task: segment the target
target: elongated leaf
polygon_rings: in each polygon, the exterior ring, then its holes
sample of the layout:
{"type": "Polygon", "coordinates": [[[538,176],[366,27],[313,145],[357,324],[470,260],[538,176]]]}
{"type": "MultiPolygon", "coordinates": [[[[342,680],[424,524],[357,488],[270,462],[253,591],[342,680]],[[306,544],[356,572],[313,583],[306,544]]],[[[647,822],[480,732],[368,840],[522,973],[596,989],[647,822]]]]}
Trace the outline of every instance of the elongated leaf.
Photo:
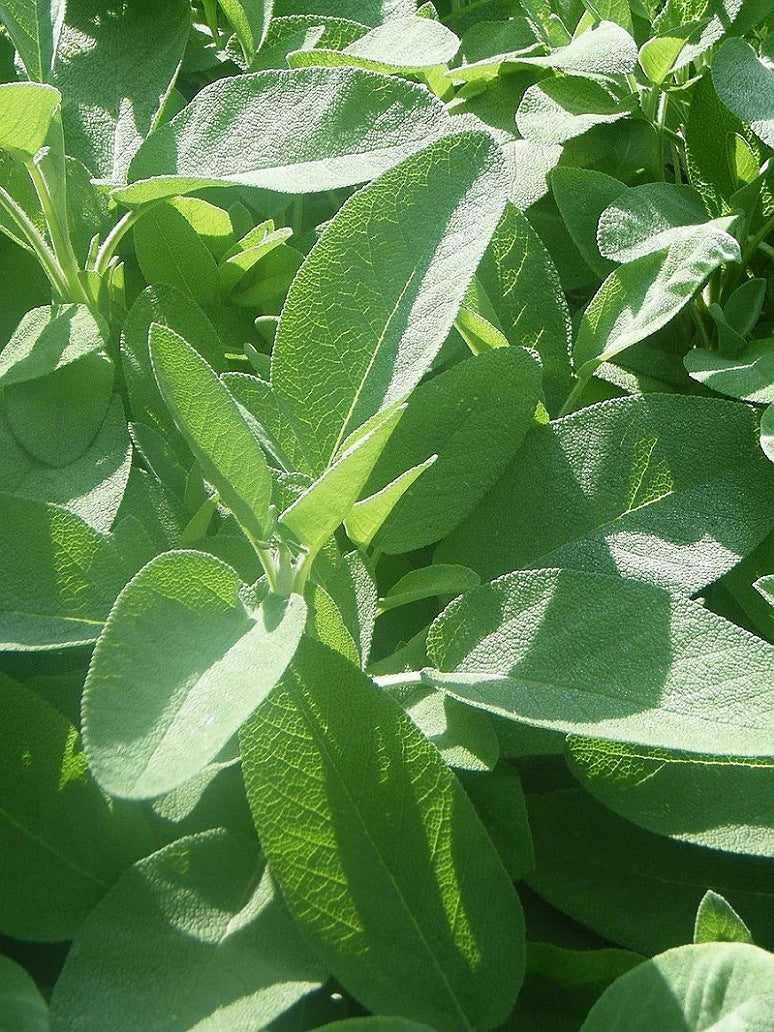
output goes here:
{"type": "Polygon", "coordinates": [[[348,514],[345,524],[348,537],[361,549],[369,546],[387,518],[403,496],[420,476],[437,460],[438,456],[432,455],[425,461],[405,471],[383,488],[371,495],[356,502],[348,514]]]}
{"type": "Polygon", "coordinates": [[[68,509],[0,494],[0,650],[56,649],[95,641],[113,602],[126,579],[125,569],[110,539],[96,532],[68,509]]]}
{"type": "Polygon", "coordinates": [[[549,78],[529,87],[524,94],[516,114],[517,127],[523,137],[545,144],[561,144],[584,133],[595,125],[614,123],[627,116],[630,111],[629,106],[619,101],[598,82],[580,77],[568,75],[560,78],[549,78]]]}
{"type": "Polygon", "coordinates": [[[0,955],[0,1019],[5,1032],[49,1032],[48,1006],[31,977],[22,967],[9,958],[0,955]]]}
{"type": "Polygon", "coordinates": [[[542,566],[569,566],[602,572],[619,573],[692,594],[729,570],[766,536],[773,520],[772,472],[759,455],[755,416],[746,407],[716,399],[654,395],[604,402],[531,432],[512,466],[474,514],[437,551],[437,561],[467,564],[487,579],[514,569],[542,566]],[[712,439],[712,451],[703,445],[712,439]]]}
{"type": "Polygon", "coordinates": [[[262,541],[267,535],[268,508],[271,501],[271,478],[262,448],[229,392],[203,358],[179,336],[167,328],[154,324],[150,331],[149,350],[157,383],[178,427],[198,460],[205,478],[211,482],[252,541],[262,541]]]}
{"type": "Polygon", "coordinates": [[[686,234],[686,229],[706,222],[706,213],[700,196],[693,188],[667,183],[650,183],[624,190],[599,216],[597,239],[599,250],[604,257],[620,262],[628,262],[668,246],[686,234]]]}
{"type": "Polygon", "coordinates": [[[0,86],[0,149],[23,161],[30,161],[44,144],[52,118],[59,107],[62,99],[59,91],[52,87],[35,83],[5,83],[0,86]]]}
{"type": "Polygon", "coordinates": [[[346,437],[375,413],[410,393],[428,368],[450,330],[466,289],[505,205],[505,175],[496,145],[483,133],[465,132],[442,139],[383,175],[344,204],[305,261],[292,286],[279,322],[272,363],[272,381],[297,429],[310,463],[318,471],[323,470],[346,437]]]}
{"type": "Polygon", "coordinates": [[[273,0],[217,0],[235,30],[247,62],[251,61],[264,42],[272,15],[273,5],[273,0]]]}
{"type": "Polygon", "coordinates": [[[437,453],[438,460],[397,504],[387,518],[377,541],[385,553],[409,551],[434,542],[449,533],[475,506],[508,465],[531,426],[541,387],[541,369],[535,355],[523,349],[506,347],[466,360],[419,387],[408,403],[406,413],[377,463],[367,488],[373,490],[396,477],[408,465],[414,465],[437,453]]]}
{"type": "Polygon", "coordinates": [[[84,305],[65,305],[56,307],[46,306],[33,309],[25,315],[0,355],[0,385],[4,387],[44,377],[67,365],[104,348],[105,344],[104,331],[84,305]]]}
{"type": "Polygon", "coordinates": [[[566,73],[579,76],[620,77],[633,72],[637,63],[637,47],[629,32],[613,22],[603,20],[593,27],[577,35],[566,46],[557,48],[547,55],[531,55],[515,57],[515,61],[522,64],[533,64],[543,67],[557,68],[566,73]]]}
{"type": "Polygon", "coordinates": [[[769,61],[760,59],[748,42],[738,38],[725,40],[712,61],[712,78],[715,89],[720,99],[735,116],[748,125],[767,146],[774,146],[774,119],[771,114],[771,101],[774,96],[774,72],[769,61]]]}
{"type": "Polygon", "coordinates": [[[56,51],[53,79],[64,96],[63,117],[69,150],[94,174],[113,182],[123,182],[130,162],[145,137],[155,126],[179,69],[191,24],[190,7],[186,0],[134,0],[127,4],[112,4],[108,13],[88,0],[67,0],[65,21],[56,51]]]}
{"type": "Polygon", "coordinates": [[[54,54],[63,22],[65,10],[65,0],[1,0],[0,5],[0,19],[6,27],[31,80],[42,83],[50,81],[54,54]]]}
{"type": "Polygon", "coordinates": [[[712,272],[724,263],[740,261],[741,255],[738,242],[727,232],[731,219],[720,219],[706,224],[683,236],[664,250],[651,253],[627,263],[609,275],[583,314],[573,352],[576,369],[593,360],[605,361],[654,333],[676,316],[698,291],[712,272]]]}
{"type": "Polygon", "coordinates": [[[122,203],[134,205],[156,198],[182,194],[210,185],[248,185],[292,193],[332,189],[369,180],[449,129],[444,106],[421,87],[361,70],[319,68],[261,72],[221,80],[202,90],[190,104],[168,124],[155,131],[139,151],[128,172],[131,185],[114,193],[122,203]],[[210,130],[214,121],[220,126],[217,136],[210,130]],[[305,103],[299,108],[298,94],[305,96],[305,103]]]}
{"type": "Polygon", "coordinates": [[[752,937],[748,928],[730,904],[720,895],[709,889],[698,906],[694,930],[694,943],[711,942],[735,942],[752,943],[752,937]]]}
{"type": "Polygon", "coordinates": [[[566,570],[511,573],[456,600],[435,620],[428,636],[428,654],[443,674],[428,673],[425,678],[463,701],[535,726],[657,747],[721,756],[774,757],[774,706],[764,690],[774,661],[774,647],[693,603],[639,582],[566,570]],[[712,679],[706,677],[706,654],[713,655],[712,679]]]}
{"type": "Polygon", "coordinates": [[[677,948],[650,960],[624,975],[606,990],[583,1024],[581,1032],[650,1032],[655,1028],[667,1032],[701,1032],[709,1028],[725,1028],[748,1032],[763,1028],[770,1022],[774,1000],[774,956],[757,947],[739,943],[707,943],[677,948]]]}
{"type": "MultiPolygon", "coordinates": [[[[89,912],[144,846],[140,839],[133,841],[131,833],[138,830],[121,822],[89,775],[77,731],[63,716],[29,690],[8,680],[0,680],[3,719],[0,731],[0,874],[5,890],[0,901],[0,930],[16,938],[43,941],[69,940],[89,912]],[[29,900],[34,897],[37,905],[29,907],[29,900]]],[[[3,1028],[2,994],[0,989],[0,1022],[3,1028]]]]}
{"type": "Polygon", "coordinates": [[[693,756],[689,754],[673,753],[592,739],[569,738],[567,748],[571,769],[582,785],[603,804],[626,819],[646,829],[675,839],[729,852],[774,857],[774,763],[760,760],[746,762],[721,756],[693,756]]]}
{"type": "Polygon", "coordinates": [[[209,763],[276,683],[296,650],[305,622],[305,604],[299,595],[286,600],[271,595],[260,606],[242,593],[243,586],[233,570],[215,558],[196,552],[171,552],[153,559],[124,589],[117,600],[93,656],[83,697],[83,734],[90,766],[99,783],[110,793],[121,797],[148,798],[165,793],[192,777],[209,763]]]}
{"type": "Polygon", "coordinates": [[[163,203],[155,206],[141,218],[134,228],[134,239],[137,258],[145,280],[150,284],[166,284],[188,295],[201,304],[211,304],[216,301],[218,284],[217,266],[214,258],[203,240],[183,214],[169,203],[163,203]]]}
{"type": "Polygon", "coordinates": [[[480,578],[476,573],[463,566],[437,564],[432,566],[411,570],[392,586],[380,601],[380,609],[384,611],[425,598],[439,596],[455,596],[480,585],[480,578]]]}
{"type": "Polygon", "coordinates": [[[304,640],[289,673],[241,732],[243,765],[248,795],[264,849],[290,909],[316,951],[346,988],[367,1007],[430,1023],[439,1030],[488,1029],[502,1021],[512,1007],[523,971],[523,924],[517,897],[494,849],[457,781],[406,715],[349,662],[316,642],[304,640]]]}
{"type": "Polygon", "coordinates": [[[769,950],[774,944],[774,875],[770,859],[735,856],[677,842],[648,833],[612,814],[579,788],[526,796],[537,862],[526,880],[548,902],[604,937],[649,955],[683,944],[692,938],[696,909],[709,887],[721,892],[737,911],[746,915],[755,941],[769,950]]]}
{"type": "Polygon", "coordinates": [[[63,1032],[131,1032],[152,1026],[210,1032],[249,1032],[264,1027],[321,984],[326,973],[301,942],[255,843],[227,831],[217,830],[181,839],[138,863],[123,876],[85,922],[58,981],[51,1002],[53,1027],[63,1032]]]}
{"type": "Polygon", "coordinates": [[[684,360],[685,368],[693,379],[718,392],[744,400],[769,404],[774,403],[774,339],[768,338],[763,340],[750,341],[736,357],[730,358],[709,350],[698,348],[689,351],[684,360]]]}
{"type": "Polygon", "coordinates": [[[274,12],[278,15],[299,15],[310,14],[359,20],[368,25],[377,26],[387,19],[413,14],[415,9],[414,0],[276,0],[274,12]]]}
{"type": "Polygon", "coordinates": [[[600,215],[627,189],[620,180],[594,169],[576,168],[561,165],[551,173],[551,187],[558,207],[572,240],[591,270],[601,277],[605,277],[615,268],[611,261],[601,256],[597,241],[597,229],[600,215]]]}

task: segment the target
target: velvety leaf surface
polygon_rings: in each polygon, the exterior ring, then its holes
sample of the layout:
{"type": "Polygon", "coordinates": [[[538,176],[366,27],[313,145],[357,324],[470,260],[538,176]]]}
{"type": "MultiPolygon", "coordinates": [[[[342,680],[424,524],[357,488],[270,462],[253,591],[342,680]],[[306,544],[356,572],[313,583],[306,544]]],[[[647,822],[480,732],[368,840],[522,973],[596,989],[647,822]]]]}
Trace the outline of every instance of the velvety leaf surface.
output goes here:
{"type": "Polygon", "coordinates": [[[516,115],[517,128],[523,137],[545,144],[561,144],[584,133],[594,126],[618,121],[628,114],[628,107],[621,103],[599,83],[591,80],[568,75],[560,78],[549,78],[528,88],[523,97],[516,115]]]}
{"type": "Polygon", "coordinates": [[[774,72],[769,61],[760,59],[749,43],[739,38],[725,40],[712,62],[712,78],[715,89],[720,99],[734,115],[749,126],[768,147],[774,145],[774,121],[771,116],[770,105],[774,92],[774,72]]]}
{"type": "Polygon", "coordinates": [[[426,371],[450,329],[468,285],[505,205],[505,179],[497,147],[486,134],[465,132],[442,139],[386,173],[344,204],[311,252],[292,285],[279,323],[272,362],[272,381],[294,423],[312,468],[323,470],[346,437],[381,408],[389,406],[412,390],[426,371]]]}
{"type": "Polygon", "coordinates": [[[729,570],[766,536],[774,516],[772,473],[759,456],[755,415],[746,407],[715,399],[653,395],[608,401],[531,431],[509,470],[472,515],[438,548],[436,561],[466,564],[487,579],[514,569],[542,566],[570,566],[600,572],[618,573],[693,594],[729,570]],[[707,440],[714,442],[711,450],[702,449],[707,440]]]}
{"type": "Polygon", "coordinates": [[[122,203],[136,204],[160,197],[173,196],[211,185],[249,185],[293,193],[332,189],[369,180],[446,131],[445,108],[422,87],[362,70],[313,68],[262,72],[221,80],[202,90],[185,109],[146,141],[129,169],[130,186],[115,193],[122,203]],[[225,147],[224,139],[234,141],[225,147]]]}
{"type": "Polygon", "coordinates": [[[294,595],[287,599],[271,596],[259,605],[247,596],[234,570],[216,559],[197,552],[171,552],[153,559],[126,587],[117,600],[93,657],[83,698],[83,732],[91,770],[106,790],[122,797],[145,798],[162,794],[189,779],[211,761],[280,678],[298,645],[307,615],[302,597],[294,595]]]}
{"type": "Polygon", "coordinates": [[[460,596],[436,619],[428,635],[428,654],[443,674],[427,673],[426,678],[466,702],[528,724],[645,745],[724,756],[774,757],[774,708],[765,691],[774,661],[774,647],[692,602],[637,581],[611,578],[569,570],[515,572],[460,596]]]}
{"type": "Polygon", "coordinates": [[[267,1025],[325,980],[325,971],[304,946],[278,893],[256,843],[221,829],[178,840],[129,869],[85,922],[71,950],[52,999],[52,1032],[136,1032],[140,1027],[168,1032],[249,1032],[267,1025]]]}
{"type": "Polygon", "coordinates": [[[315,949],[349,991],[371,1009],[427,1021],[439,1029],[490,1028],[504,1020],[515,999],[523,969],[523,925],[518,900],[501,863],[463,791],[435,751],[400,709],[344,658],[311,641],[304,641],[286,678],[243,729],[241,738],[245,781],[260,838],[288,905],[315,949]]]}
{"type": "Polygon", "coordinates": [[[666,1032],[697,1032],[710,1028],[725,1028],[748,1032],[763,1029],[770,1020],[774,1003],[774,957],[755,946],[736,943],[707,943],[681,947],[654,958],[624,975],[606,990],[583,1024],[581,1032],[649,1032],[655,1027],[666,1032]]]}
{"type": "Polygon", "coordinates": [[[9,958],[0,955],[0,1019],[6,1032],[49,1032],[48,1007],[30,975],[19,965],[9,958]]]}
{"type": "Polygon", "coordinates": [[[64,18],[65,0],[4,0],[0,5],[0,18],[6,27],[20,56],[30,79],[36,82],[50,81],[54,51],[58,40],[64,18]]]}
{"type": "MultiPolygon", "coordinates": [[[[69,939],[126,866],[137,856],[142,844],[130,835],[136,829],[122,823],[89,775],[77,730],[55,709],[27,689],[4,678],[0,682],[3,718],[0,735],[0,874],[4,888],[0,905],[0,929],[6,934],[24,940],[53,941],[69,939]]],[[[6,1028],[0,989],[0,1023],[6,1028]]]]}
{"type": "Polygon", "coordinates": [[[692,378],[717,392],[746,401],[769,404],[774,403],[774,340],[769,339],[750,341],[734,358],[700,348],[693,349],[685,356],[684,363],[687,371],[692,378]]]}

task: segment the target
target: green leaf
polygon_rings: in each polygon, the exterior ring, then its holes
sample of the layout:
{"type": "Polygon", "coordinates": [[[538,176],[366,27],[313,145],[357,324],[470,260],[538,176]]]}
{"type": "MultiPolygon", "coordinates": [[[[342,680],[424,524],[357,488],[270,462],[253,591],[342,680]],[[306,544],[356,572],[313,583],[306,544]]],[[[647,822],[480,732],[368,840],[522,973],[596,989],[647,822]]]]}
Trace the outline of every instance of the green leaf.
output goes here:
{"type": "Polygon", "coordinates": [[[691,23],[669,29],[651,38],[641,46],[638,56],[639,64],[651,82],[660,86],[674,70],[677,61],[690,38],[698,34],[697,30],[701,27],[702,22],[691,22],[691,23]]]}
{"type": "Polygon", "coordinates": [[[769,147],[774,145],[774,120],[770,112],[771,101],[774,96],[774,71],[769,60],[759,58],[748,42],[738,38],[732,38],[725,41],[714,56],[712,64],[712,76],[714,87],[720,99],[731,112],[744,123],[769,147]]]}
{"type": "Polygon", "coordinates": [[[368,25],[376,26],[388,19],[413,14],[415,9],[414,0],[275,0],[275,15],[300,15],[305,14],[322,15],[326,19],[333,16],[361,21],[368,25]]]}
{"type": "Polygon", "coordinates": [[[126,579],[124,567],[110,539],[94,530],[73,513],[57,506],[0,494],[0,649],[20,651],[64,648],[96,641],[113,602],[126,579]]]}
{"type": "Polygon", "coordinates": [[[31,977],[22,967],[9,958],[0,955],[0,1021],[5,1032],[49,1032],[48,1006],[31,977]]]}
{"type": "Polygon", "coordinates": [[[685,368],[693,379],[720,393],[747,401],[770,404],[774,403],[774,337],[748,342],[739,354],[731,359],[719,353],[696,347],[688,352],[684,359],[685,368]]]}
{"type": "Polygon", "coordinates": [[[288,55],[288,64],[292,67],[302,67],[308,65],[344,65],[388,74],[398,72],[405,74],[438,65],[445,65],[451,61],[459,47],[459,38],[441,22],[413,15],[391,19],[339,50],[315,48],[299,50],[288,55]]]}
{"type": "Polygon", "coordinates": [[[181,63],[191,24],[190,5],[184,0],[166,0],[161,5],[154,0],[133,0],[128,4],[115,5],[108,13],[88,0],[67,0],[66,15],[55,55],[54,79],[64,98],[62,111],[69,152],[79,158],[92,173],[111,182],[124,182],[130,162],[146,136],[158,124],[181,63]]]}
{"type": "Polygon", "coordinates": [[[60,92],[51,86],[34,83],[21,82],[0,84],[0,150],[4,150],[23,162],[30,161],[45,143],[51,122],[62,101],[60,92]]]}
{"type": "Polygon", "coordinates": [[[0,5],[0,17],[7,30],[31,80],[42,83],[49,81],[51,77],[53,58],[65,14],[65,0],[1,0],[0,5]]]}
{"type": "MultiPolygon", "coordinates": [[[[605,257],[617,262],[628,262],[664,248],[686,235],[686,228],[706,223],[706,213],[700,195],[690,187],[666,183],[648,183],[624,190],[600,214],[597,233],[597,241],[600,253],[605,257]]],[[[729,227],[732,220],[724,220],[723,227],[729,227]]]]}
{"type": "Polygon", "coordinates": [[[600,935],[649,956],[691,940],[698,904],[709,887],[722,892],[736,910],[747,915],[755,940],[767,948],[774,946],[774,879],[770,859],[725,854],[648,833],[612,814],[579,788],[526,796],[536,855],[535,869],[526,877],[530,886],[550,903],[600,935]]]}
{"type": "Polygon", "coordinates": [[[569,737],[566,748],[570,769],[585,789],[613,812],[647,830],[679,840],[727,852],[774,857],[774,764],[761,760],[747,762],[729,757],[667,752],[602,740],[569,737]]]}
{"type": "Polygon", "coordinates": [[[715,942],[739,942],[752,944],[752,938],[749,929],[725,898],[709,889],[702,899],[697,910],[694,932],[694,943],[715,942]]]}
{"type": "Polygon", "coordinates": [[[772,575],[761,577],[753,585],[756,589],[770,605],[774,606],[774,573],[772,575]]]}
{"type": "Polygon", "coordinates": [[[468,593],[450,604],[432,625],[428,637],[428,655],[442,673],[426,671],[424,679],[465,702],[520,722],[551,729],[654,747],[720,756],[774,757],[774,709],[764,690],[774,658],[774,647],[690,601],[640,582],[566,570],[515,572],[468,593]],[[712,679],[706,677],[706,653],[713,653],[712,679]]]}
{"type": "Polygon", "coordinates": [[[769,1023],[774,1005],[774,957],[757,947],[739,943],[707,943],[680,947],[646,962],[624,975],[609,987],[595,1005],[581,1028],[581,1032],[650,1032],[657,1027],[662,1032],[698,1032],[710,1028],[732,1028],[744,1032],[754,1032],[769,1023]]]}
{"type": "Polygon", "coordinates": [[[148,798],[163,794],[191,778],[211,761],[280,678],[300,641],[306,617],[304,600],[295,594],[288,599],[270,596],[261,604],[250,598],[233,569],[213,557],[197,552],[173,552],[156,557],[121,591],[92,658],[83,697],[83,735],[90,766],[98,782],[113,795],[129,798],[148,798]]]}
{"type": "Polygon", "coordinates": [[[219,4],[235,31],[245,56],[245,60],[249,63],[260,49],[265,39],[272,16],[273,6],[273,0],[218,0],[219,4]]]}
{"type": "Polygon", "coordinates": [[[128,171],[131,185],[113,193],[123,204],[134,205],[215,185],[255,186],[291,193],[328,190],[369,180],[449,130],[444,106],[422,87],[361,70],[314,68],[263,72],[223,79],[204,88],[182,112],[147,138],[128,171]],[[217,135],[210,130],[214,121],[219,126],[217,135]],[[306,97],[302,108],[298,104],[298,95],[306,97]],[[373,124],[379,124],[379,136],[374,136],[373,124]]]}
{"type": "Polygon", "coordinates": [[[348,513],[345,524],[347,533],[354,544],[363,550],[369,546],[389,515],[406,492],[410,490],[415,481],[437,460],[438,456],[434,454],[425,461],[407,470],[377,492],[355,503],[348,513]]]}
{"type": "Polygon", "coordinates": [[[409,401],[405,415],[380,457],[368,484],[369,491],[393,480],[408,465],[413,466],[434,453],[439,457],[432,467],[404,494],[385,521],[378,538],[379,548],[388,553],[411,551],[444,537],[471,511],[506,468],[531,426],[541,387],[541,370],[535,355],[521,348],[502,348],[462,362],[418,388],[409,401]],[[476,467],[475,479],[470,476],[471,463],[476,467]]]}
{"type": "Polygon", "coordinates": [[[272,361],[272,382],[294,424],[311,467],[317,472],[324,470],[346,437],[375,413],[407,395],[426,372],[450,330],[471,278],[505,205],[505,176],[496,144],[484,133],[465,132],[441,139],[383,175],[344,204],[308,256],[292,285],[280,319],[272,361]]]}
{"type": "Polygon", "coordinates": [[[512,765],[502,762],[493,771],[486,773],[471,772],[461,774],[462,783],[495,845],[511,878],[517,882],[534,867],[534,853],[523,791],[519,775],[512,765]]]}
{"type": "Polygon", "coordinates": [[[214,303],[217,297],[218,273],[216,262],[205,243],[182,213],[169,203],[162,203],[155,206],[140,219],[134,228],[134,239],[137,259],[144,277],[149,284],[166,284],[188,295],[203,305],[214,303]]]}
{"type": "Polygon", "coordinates": [[[312,558],[341,523],[353,506],[379,457],[404,413],[404,406],[399,406],[375,417],[367,425],[367,430],[358,432],[351,444],[345,443],[341,452],[325,472],[300,495],[280,516],[279,523],[289,529],[312,558]]]}
{"type": "Polygon", "coordinates": [[[725,263],[741,261],[739,243],[727,232],[734,218],[724,218],[699,226],[683,235],[665,249],[648,254],[627,263],[609,275],[583,313],[573,352],[576,368],[580,369],[586,362],[605,361],[654,333],[673,319],[700,289],[713,271],[725,263]]]}
{"type": "Polygon", "coordinates": [[[551,188],[562,217],[573,242],[592,271],[599,277],[606,277],[614,267],[611,261],[602,257],[597,244],[597,228],[600,216],[627,188],[621,181],[594,169],[577,168],[561,165],[551,173],[551,188]]]}
{"type": "MultiPolygon", "coordinates": [[[[4,678],[0,682],[3,718],[0,730],[0,874],[4,888],[0,904],[0,928],[4,934],[23,940],[54,941],[69,939],[126,866],[136,858],[143,844],[130,834],[137,829],[124,824],[89,776],[77,731],[59,712],[27,689],[4,678]]],[[[4,1030],[2,993],[0,989],[0,1021],[4,1030]]]]}
{"type": "Polygon", "coordinates": [[[568,75],[617,78],[632,73],[637,65],[637,47],[629,32],[615,23],[604,20],[577,35],[565,46],[556,48],[548,55],[539,55],[514,56],[514,63],[559,69],[568,75]]]}
{"type": "Polygon", "coordinates": [[[774,404],[769,404],[761,416],[761,447],[764,453],[769,460],[774,464],[774,404]]]}
{"type": "Polygon", "coordinates": [[[489,1029],[503,1021],[513,1005],[523,972],[523,927],[518,899],[491,843],[460,786],[436,752],[396,704],[380,691],[353,665],[316,642],[305,640],[283,681],[243,729],[241,737],[245,783],[260,838],[288,905],[310,943],[348,991],[369,1009],[427,1022],[439,1030],[489,1029]]]}
{"type": "Polygon", "coordinates": [[[488,579],[508,571],[528,567],[568,566],[637,578],[692,595],[725,573],[765,537],[772,524],[772,472],[759,455],[756,417],[747,407],[723,400],[662,395],[607,401],[530,432],[512,466],[470,518],[437,550],[436,561],[466,564],[488,579]]]}
{"type": "Polygon", "coordinates": [[[412,569],[395,583],[380,600],[379,605],[382,612],[426,598],[449,596],[455,597],[464,592],[480,585],[480,576],[465,566],[436,564],[425,568],[412,569]]]}
{"type": "Polygon", "coordinates": [[[323,982],[326,974],[300,939],[255,842],[221,829],[178,840],[139,862],[123,876],[85,922],[56,985],[51,1001],[52,1025],[61,1032],[132,1032],[154,1026],[201,1032],[247,1032],[266,1027],[323,982]]]}
{"type": "Polygon", "coordinates": [[[545,247],[525,216],[509,203],[482,259],[476,278],[510,343],[531,348],[539,353],[543,369],[543,387],[547,404],[552,412],[559,410],[571,386],[571,372],[569,358],[571,339],[570,316],[556,269],[545,247]]]}
{"type": "Polygon", "coordinates": [[[379,1016],[371,1016],[350,1018],[345,1020],[329,1022],[324,1027],[330,1032],[431,1032],[430,1027],[404,1018],[379,1016]]]}
{"type": "Polygon", "coordinates": [[[231,395],[208,364],[187,342],[167,328],[153,324],[150,331],[149,349],[156,381],[177,425],[200,464],[204,476],[216,489],[253,543],[265,540],[268,533],[268,511],[271,500],[271,478],[261,446],[231,395]]]}
{"type": "Polygon", "coordinates": [[[549,78],[531,86],[526,90],[516,113],[516,123],[520,133],[523,137],[545,144],[561,144],[584,133],[594,126],[616,122],[630,114],[630,103],[620,101],[600,83],[577,76],[568,75],[558,78],[549,78]]]}
{"type": "Polygon", "coordinates": [[[41,306],[27,313],[0,354],[0,387],[43,378],[67,365],[104,348],[105,344],[104,331],[84,305],[41,306]]]}

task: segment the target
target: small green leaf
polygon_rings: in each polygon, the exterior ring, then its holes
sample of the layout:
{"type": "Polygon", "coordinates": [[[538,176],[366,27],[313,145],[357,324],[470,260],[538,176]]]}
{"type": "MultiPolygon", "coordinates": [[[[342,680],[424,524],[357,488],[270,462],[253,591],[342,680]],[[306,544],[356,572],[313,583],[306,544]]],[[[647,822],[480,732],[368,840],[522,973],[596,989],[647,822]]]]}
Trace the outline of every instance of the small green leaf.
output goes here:
{"type": "Polygon", "coordinates": [[[752,944],[753,940],[750,931],[740,917],[723,896],[709,889],[702,899],[697,910],[694,932],[694,943],[717,942],[739,942],[752,944]]]}
{"type": "Polygon", "coordinates": [[[509,878],[464,792],[436,751],[398,707],[352,664],[315,641],[305,640],[281,684],[243,729],[241,736],[245,782],[261,842],[290,909],[316,951],[349,992],[369,1009],[425,1021],[443,1032],[469,1032],[471,1027],[487,1030],[503,1022],[513,1005],[523,972],[523,927],[519,903],[509,878]]]}
{"type": "MultiPolygon", "coordinates": [[[[0,729],[0,874],[4,888],[0,905],[0,931],[15,938],[44,942],[70,939],[105,892],[145,846],[135,827],[125,825],[90,778],[76,729],[55,709],[27,689],[6,679],[0,679],[3,720],[0,729]]],[[[0,1027],[5,1027],[0,987],[0,1027]]]]}
{"type": "Polygon", "coordinates": [[[769,404],[761,416],[761,447],[764,453],[771,462],[774,463],[774,404],[769,404]]]}
{"type": "Polygon", "coordinates": [[[271,501],[271,478],[262,448],[233,398],[208,364],[187,342],[166,327],[153,324],[150,331],[149,351],[157,383],[179,429],[199,462],[204,476],[214,487],[254,544],[264,541],[268,533],[268,512],[271,501]]]}
{"type": "Polygon", "coordinates": [[[260,605],[248,598],[236,573],[216,558],[197,552],[172,552],[156,557],[120,593],[93,656],[83,696],[83,735],[90,766],[99,783],[113,795],[129,798],[149,798],[169,791],[195,775],[211,761],[280,678],[298,645],[307,615],[303,599],[296,594],[287,599],[270,596],[260,605]]]}
{"type": "Polygon", "coordinates": [[[273,11],[273,0],[217,0],[235,31],[244,54],[245,59],[249,64],[260,49],[266,37],[273,11]]]}
{"type": "MultiPolygon", "coordinates": [[[[600,253],[605,257],[617,262],[627,262],[664,248],[683,237],[695,227],[706,222],[706,213],[700,195],[690,187],[666,183],[649,183],[623,190],[600,214],[597,232],[597,241],[600,253]]],[[[721,221],[722,228],[730,228],[731,219],[721,221]]]]}
{"type": "Polygon", "coordinates": [[[134,239],[137,258],[145,280],[150,284],[166,284],[188,295],[203,305],[215,303],[217,295],[218,278],[216,262],[207,246],[182,213],[169,203],[157,204],[140,219],[134,228],[134,239]]]}
{"type": "Polygon", "coordinates": [[[680,947],[647,961],[621,977],[609,987],[591,1010],[580,1032],[650,1032],[657,1027],[660,1032],[701,1032],[706,1029],[727,1027],[746,1032],[762,1029],[769,1023],[774,1005],[774,956],[754,946],[740,943],[705,943],[680,947]]]}
{"type": "Polygon", "coordinates": [[[743,400],[767,404],[774,404],[774,338],[749,341],[733,359],[716,352],[700,348],[691,349],[684,358],[685,368],[693,379],[720,393],[743,400]]]}
{"type": "Polygon", "coordinates": [[[513,573],[471,591],[450,604],[434,622],[428,636],[428,654],[442,673],[427,671],[423,679],[461,700],[520,722],[569,733],[597,736],[620,742],[720,756],[774,758],[774,706],[765,691],[774,657],[774,647],[692,602],[640,582],[564,569],[513,573]],[[706,678],[706,652],[713,652],[713,677],[706,678]]]}
{"type": "Polygon", "coordinates": [[[597,240],[597,228],[600,216],[627,188],[621,181],[594,169],[576,168],[561,165],[551,173],[551,188],[562,217],[573,242],[590,268],[598,276],[605,278],[614,268],[613,262],[600,256],[597,240]]]}
{"type": "Polygon", "coordinates": [[[133,866],[96,907],[83,926],[56,985],[51,1002],[53,1027],[63,1032],[135,1032],[155,1026],[209,1032],[247,1032],[266,1027],[325,980],[325,971],[300,939],[255,842],[221,829],[180,839],[133,866]]]}
{"type": "Polygon", "coordinates": [[[0,149],[25,162],[30,161],[45,143],[51,121],[62,100],[61,94],[54,87],[36,83],[19,82],[0,84],[0,149]]]}
{"type": "Polygon", "coordinates": [[[439,564],[411,570],[396,582],[380,600],[379,605],[382,612],[426,598],[449,596],[455,596],[480,585],[480,577],[473,571],[464,566],[439,564]]]}
{"type": "Polygon", "coordinates": [[[774,606],[774,574],[758,578],[753,586],[771,606],[774,606]]]}
{"type": "Polygon", "coordinates": [[[81,305],[41,306],[26,313],[0,355],[0,387],[40,379],[72,363],[105,347],[104,331],[87,308],[81,305]]]}
{"type": "Polygon", "coordinates": [[[31,977],[22,967],[9,958],[0,955],[0,1022],[5,1032],[49,1032],[48,1006],[31,977]]]}
{"type": "Polygon", "coordinates": [[[369,546],[387,518],[403,496],[420,476],[437,460],[438,456],[434,454],[425,461],[407,470],[377,492],[355,503],[348,513],[345,523],[347,534],[354,544],[363,550],[369,546]]]}

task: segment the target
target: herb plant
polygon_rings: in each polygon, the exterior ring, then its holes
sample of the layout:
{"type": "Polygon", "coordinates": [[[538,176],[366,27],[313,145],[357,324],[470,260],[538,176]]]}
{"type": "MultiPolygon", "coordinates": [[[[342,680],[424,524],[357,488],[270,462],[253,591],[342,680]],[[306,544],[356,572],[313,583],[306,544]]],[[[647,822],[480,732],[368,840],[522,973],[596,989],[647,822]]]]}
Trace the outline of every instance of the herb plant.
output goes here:
{"type": "Polygon", "coordinates": [[[677,1032],[774,1030],[774,695],[774,113],[774,0],[328,0],[0,0],[0,1028],[5,1032],[415,1032],[677,1032]]]}

